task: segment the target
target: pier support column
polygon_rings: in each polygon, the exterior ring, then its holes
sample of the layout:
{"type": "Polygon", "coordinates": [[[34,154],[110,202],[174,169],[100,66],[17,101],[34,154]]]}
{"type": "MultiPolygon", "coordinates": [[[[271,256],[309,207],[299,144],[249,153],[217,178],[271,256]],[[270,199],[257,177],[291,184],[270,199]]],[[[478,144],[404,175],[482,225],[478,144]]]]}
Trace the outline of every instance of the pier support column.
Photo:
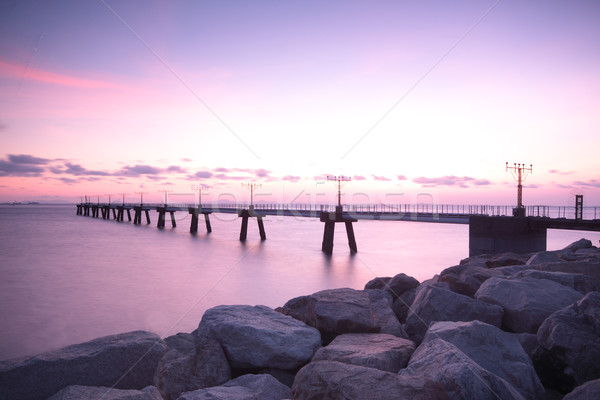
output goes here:
{"type": "Polygon", "coordinates": [[[131,216],[130,210],[128,207],[127,210],[128,220],[130,223],[132,219],[131,216]]]}
{"type": "Polygon", "coordinates": [[[504,217],[482,216],[471,216],[469,220],[469,256],[473,256],[481,254],[493,254],[507,252],[524,253],[544,251],[546,250],[547,231],[546,227],[536,223],[532,218],[526,217],[504,217]]]}
{"type": "Polygon", "coordinates": [[[247,235],[248,221],[249,217],[256,217],[258,225],[259,231],[260,236],[262,241],[266,240],[266,235],[263,222],[262,215],[257,214],[252,206],[247,210],[242,210],[238,212],[238,216],[242,218],[241,228],[240,233],[240,241],[246,241],[247,235]]]}
{"type": "Polygon", "coordinates": [[[241,241],[245,241],[247,237],[248,217],[249,219],[248,215],[243,215],[242,218],[241,228],[240,233],[239,240],[241,241]]]}
{"type": "Polygon", "coordinates": [[[335,226],[335,222],[329,221],[325,221],[324,231],[322,245],[322,251],[328,254],[332,254],[333,249],[333,245],[335,226]]]}
{"type": "Polygon", "coordinates": [[[159,213],[157,224],[157,228],[162,229],[164,228],[165,224],[165,219],[166,209],[164,208],[157,208],[157,212],[159,213]]]}
{"type": "Polygon", "coordinates": [[[354,233],[353,226],[351,221],[345,221],[346,230],[348,239],[348,244],[350,249],[352,253],[357,253],[357,246],[354,233]]]}
{"type": "Polygon", "coordinates": [[[174,216],[175,212],[176,211],[170,211],[170,214],[172,226],[174,229],[176,226],[176,221],[174,216]]]}
{"type": "Polygon", "coordinates": [[[348,216],[343,214],[342,206],[337,206],[335,213],[331,212],[321,212],[320,217],[321,222],[325,222],[322,246],[322,251],[327,254],[331,255],[333,250],[333,246],[335,226],[336,223],[345,223],[346,231],[348,239],[348,243],[350,250],[353,254],[357,252],[357,247],[353,227],[353,223],[358,221],[357,220],[348,216]]]}
{"type": "Polygon", "coordinates": [[[211,233],[212,231],[211,224],[209,216],[210,213],[202,213],[204,214],[205,222],[207,233],[211,233]]]}
{"type": "Polygon", "coordinates": [[[200,213],[204,215],[207,233],[212,233],[211,225],[209,217],[210,212],[204,211],[200,208],[189,208],[188,211],[191,216],[190,233],[197,233],[198,229],[199,217],[200,213]]]}

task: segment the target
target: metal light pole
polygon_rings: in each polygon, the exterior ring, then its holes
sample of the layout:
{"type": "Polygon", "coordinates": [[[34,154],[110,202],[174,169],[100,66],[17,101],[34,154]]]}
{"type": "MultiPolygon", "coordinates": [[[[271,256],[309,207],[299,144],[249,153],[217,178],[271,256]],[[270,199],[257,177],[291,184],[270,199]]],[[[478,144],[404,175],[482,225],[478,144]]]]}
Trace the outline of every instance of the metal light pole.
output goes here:
{"type": "Polygon", "coordinates": [[[250,207],[253,207],[253,202],[254,188],[263,186],[261,185],[263,184],[251,183],[246,184],[242,183],[242,187],[249,187],[251,192],[250,203],[250,207]]]}
{"type": "Polygon", "coordinates": [[[351,177],[341,176],[327,176],[327,180],[330,181],[337,181],[338,185],[338,207],[341,207],[341,182],[346,181],[351,181],[351,177]]]}
{"type": "Polygon", "coordinates": [[[164,194],[164,202],[165,208],[167,205],[168,193],[174,191],[171,189],[160,189],[157,191],[165,193],[164,194]]]}
{"type": "Polygon", "coordinates": [[[144,194],[148,194],[148,192],[135,192],[135,193],[140,195],[140,205],[143,205],[143,196],[144,194]]]}
{"type": "Polygon", "coordinates": [[[527,168],[524,163],[514,163],[513,166],[509,166],[507,161],[506,163],[506,171],[510,171],[514,178],[518,182],[517,205],[517,214],[514,213],[514,215],[524,216],[524,208],[522,202],[522,183],[531,172],[532,174],[532,164],[527,168]]]}
{"type": "Polygon", "coordinates": [[[125,203],[125,196],[129,194],[127,193],[119,193],[117,194],[122,196],[122,204],[124,207],[125,203]]]}
{"type": "Polygon", "coordinates": [[[192,185],[192,190],[197,191],[198,191],[198,208],[200,208],[202,207],[201,198],[202,191],[208,189],[206,186],[200,185],[194,185],[193,187],[192,185]]]}

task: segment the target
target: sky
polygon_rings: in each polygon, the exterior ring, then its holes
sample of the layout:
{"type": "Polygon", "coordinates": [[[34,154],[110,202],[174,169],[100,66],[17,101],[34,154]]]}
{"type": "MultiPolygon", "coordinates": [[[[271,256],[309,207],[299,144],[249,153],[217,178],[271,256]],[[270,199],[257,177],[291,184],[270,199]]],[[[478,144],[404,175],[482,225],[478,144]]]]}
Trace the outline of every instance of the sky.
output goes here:
{"type": "Polygon", "coordinates": [[[160,201],[167,190],[170,202],[194,202],[193,186],[204,185],[203,201],[249,201],[250,191],[241,184],[256,183],[255,202],[335,203],[337,184],[326,180],[327,175],[351,177],[343,186],[344,203],[516,204],[516,183],[505,162],[533,165],[523,185],[524,205],[574,205],[575,194],[584,194],[584,205],[600,206],[600,172],[598,160],[600,116],[600,2],[594,0],[544,1],[231,1],[59,0],[49,1],[0,1],[0,201],[78,202],[84,195],[107,201],[109,194],[133,202],[144,192],[145,202],[160,201]]]}

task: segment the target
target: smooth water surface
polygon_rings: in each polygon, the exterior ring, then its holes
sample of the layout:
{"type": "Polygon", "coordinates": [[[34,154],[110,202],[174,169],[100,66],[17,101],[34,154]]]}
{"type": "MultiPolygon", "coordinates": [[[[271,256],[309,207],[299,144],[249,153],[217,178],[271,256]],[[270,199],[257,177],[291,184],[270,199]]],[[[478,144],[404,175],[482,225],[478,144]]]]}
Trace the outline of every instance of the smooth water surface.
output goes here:
{"type": "MultiPolygon", "coordinates": [[[[213,214],[211,218],[213,233],[207,234],[201,221],[198,234],[189,234],[189,215],[177,212],[177,228],[156,229],[156,212],[151,212],[152,224],[137,226],[132,223],[77,216],[75,206],[0,206],[0,359],[29,355],[110,334],[142,329],[154,332],[163,337],[196,329],[204,310],[220,304],[262,304],[275,308],[294,297],[329,288],[347,287],[362,289],[365,283],[376,276],[392,276],[402,271],[422,282],[468,256],[468,226],[432,223],[377,221],[358,221],[354,226],[359,253],[350,255],[343,223],[336,226],[335,246],[331,258],[320,252],[324,224],[315,219],[284,217],[265,217],[266,241],[260,242],[256,221],[250,219],[247,242],[239,242],[240,222],[235,215],[213,214]]],[[[600,234],[590,232],[548,231],[548,249],[558,249],[582,237],[592,239],[597,245],[600,234]]]]}

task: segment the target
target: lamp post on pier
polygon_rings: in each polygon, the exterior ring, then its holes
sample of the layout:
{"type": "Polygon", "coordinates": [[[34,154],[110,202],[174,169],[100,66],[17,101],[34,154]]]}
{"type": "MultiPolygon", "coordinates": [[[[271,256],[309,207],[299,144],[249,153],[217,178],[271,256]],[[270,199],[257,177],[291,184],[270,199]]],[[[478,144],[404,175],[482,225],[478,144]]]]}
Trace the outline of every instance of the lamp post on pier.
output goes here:
{"type": "Polygon", "coordinates": [[[198,208],[202,208],[201,197],[202,191],[207,190],[208,188],[208,187],[201,185],[193,185],[191,190],[198,191],[198,208]]]}
{"type": "Polygon", "coordinates": [[[148,194],[148,192],[135,192],[135,193],[140,195],[140,206],[143,205],[143,196],[144,194],[148,194]]]}
{"type": "Polygon", "coordinates": [[[169,193],[174,191],[171,189],[160,189],[157,191],[165,193],[164,194],[164,204],[165,208],[167,206],[168,194],[169,193]]]}
{"type": "Polygon", "coordinates": [[[122,204],[124,207],[125,203],[125,196],[129,194],[127,193],[117,193],[122,196],[122,204]]]}
{"type": "Polygon", "coordinates": [[[351,181],[350,177],[343,176],[339,175],[341,176],[327,176],[327,181],[336,181],[338,184],[338,203],[336,208],[336,212],[339,210],[340,213],[342,209],[341,198],[341,182],[347,181],[351,181]]]}
{"type": "Polygon", "coordinates": [[[242,187],[246,187],[250,188],[251,193],[250,200],[250,208],[253,208],[253,201],[254,189],[262,186],[261,184],[253,183],[248,183],[246,184],[242,183],[242,187]]]}
{"type": "Polygon", "coordinates": [[[527,168],[524,163],[514,163],[513,166],[509,166],[508,162],[506,162],[506,171],[510,171],[514,178],[518,183],[517,204],[517,208],[513,209],[513,216],[525,216],[525,209],[522,203],[522,183],[531,172],[532,174],[532,164],[527,168]]]}

